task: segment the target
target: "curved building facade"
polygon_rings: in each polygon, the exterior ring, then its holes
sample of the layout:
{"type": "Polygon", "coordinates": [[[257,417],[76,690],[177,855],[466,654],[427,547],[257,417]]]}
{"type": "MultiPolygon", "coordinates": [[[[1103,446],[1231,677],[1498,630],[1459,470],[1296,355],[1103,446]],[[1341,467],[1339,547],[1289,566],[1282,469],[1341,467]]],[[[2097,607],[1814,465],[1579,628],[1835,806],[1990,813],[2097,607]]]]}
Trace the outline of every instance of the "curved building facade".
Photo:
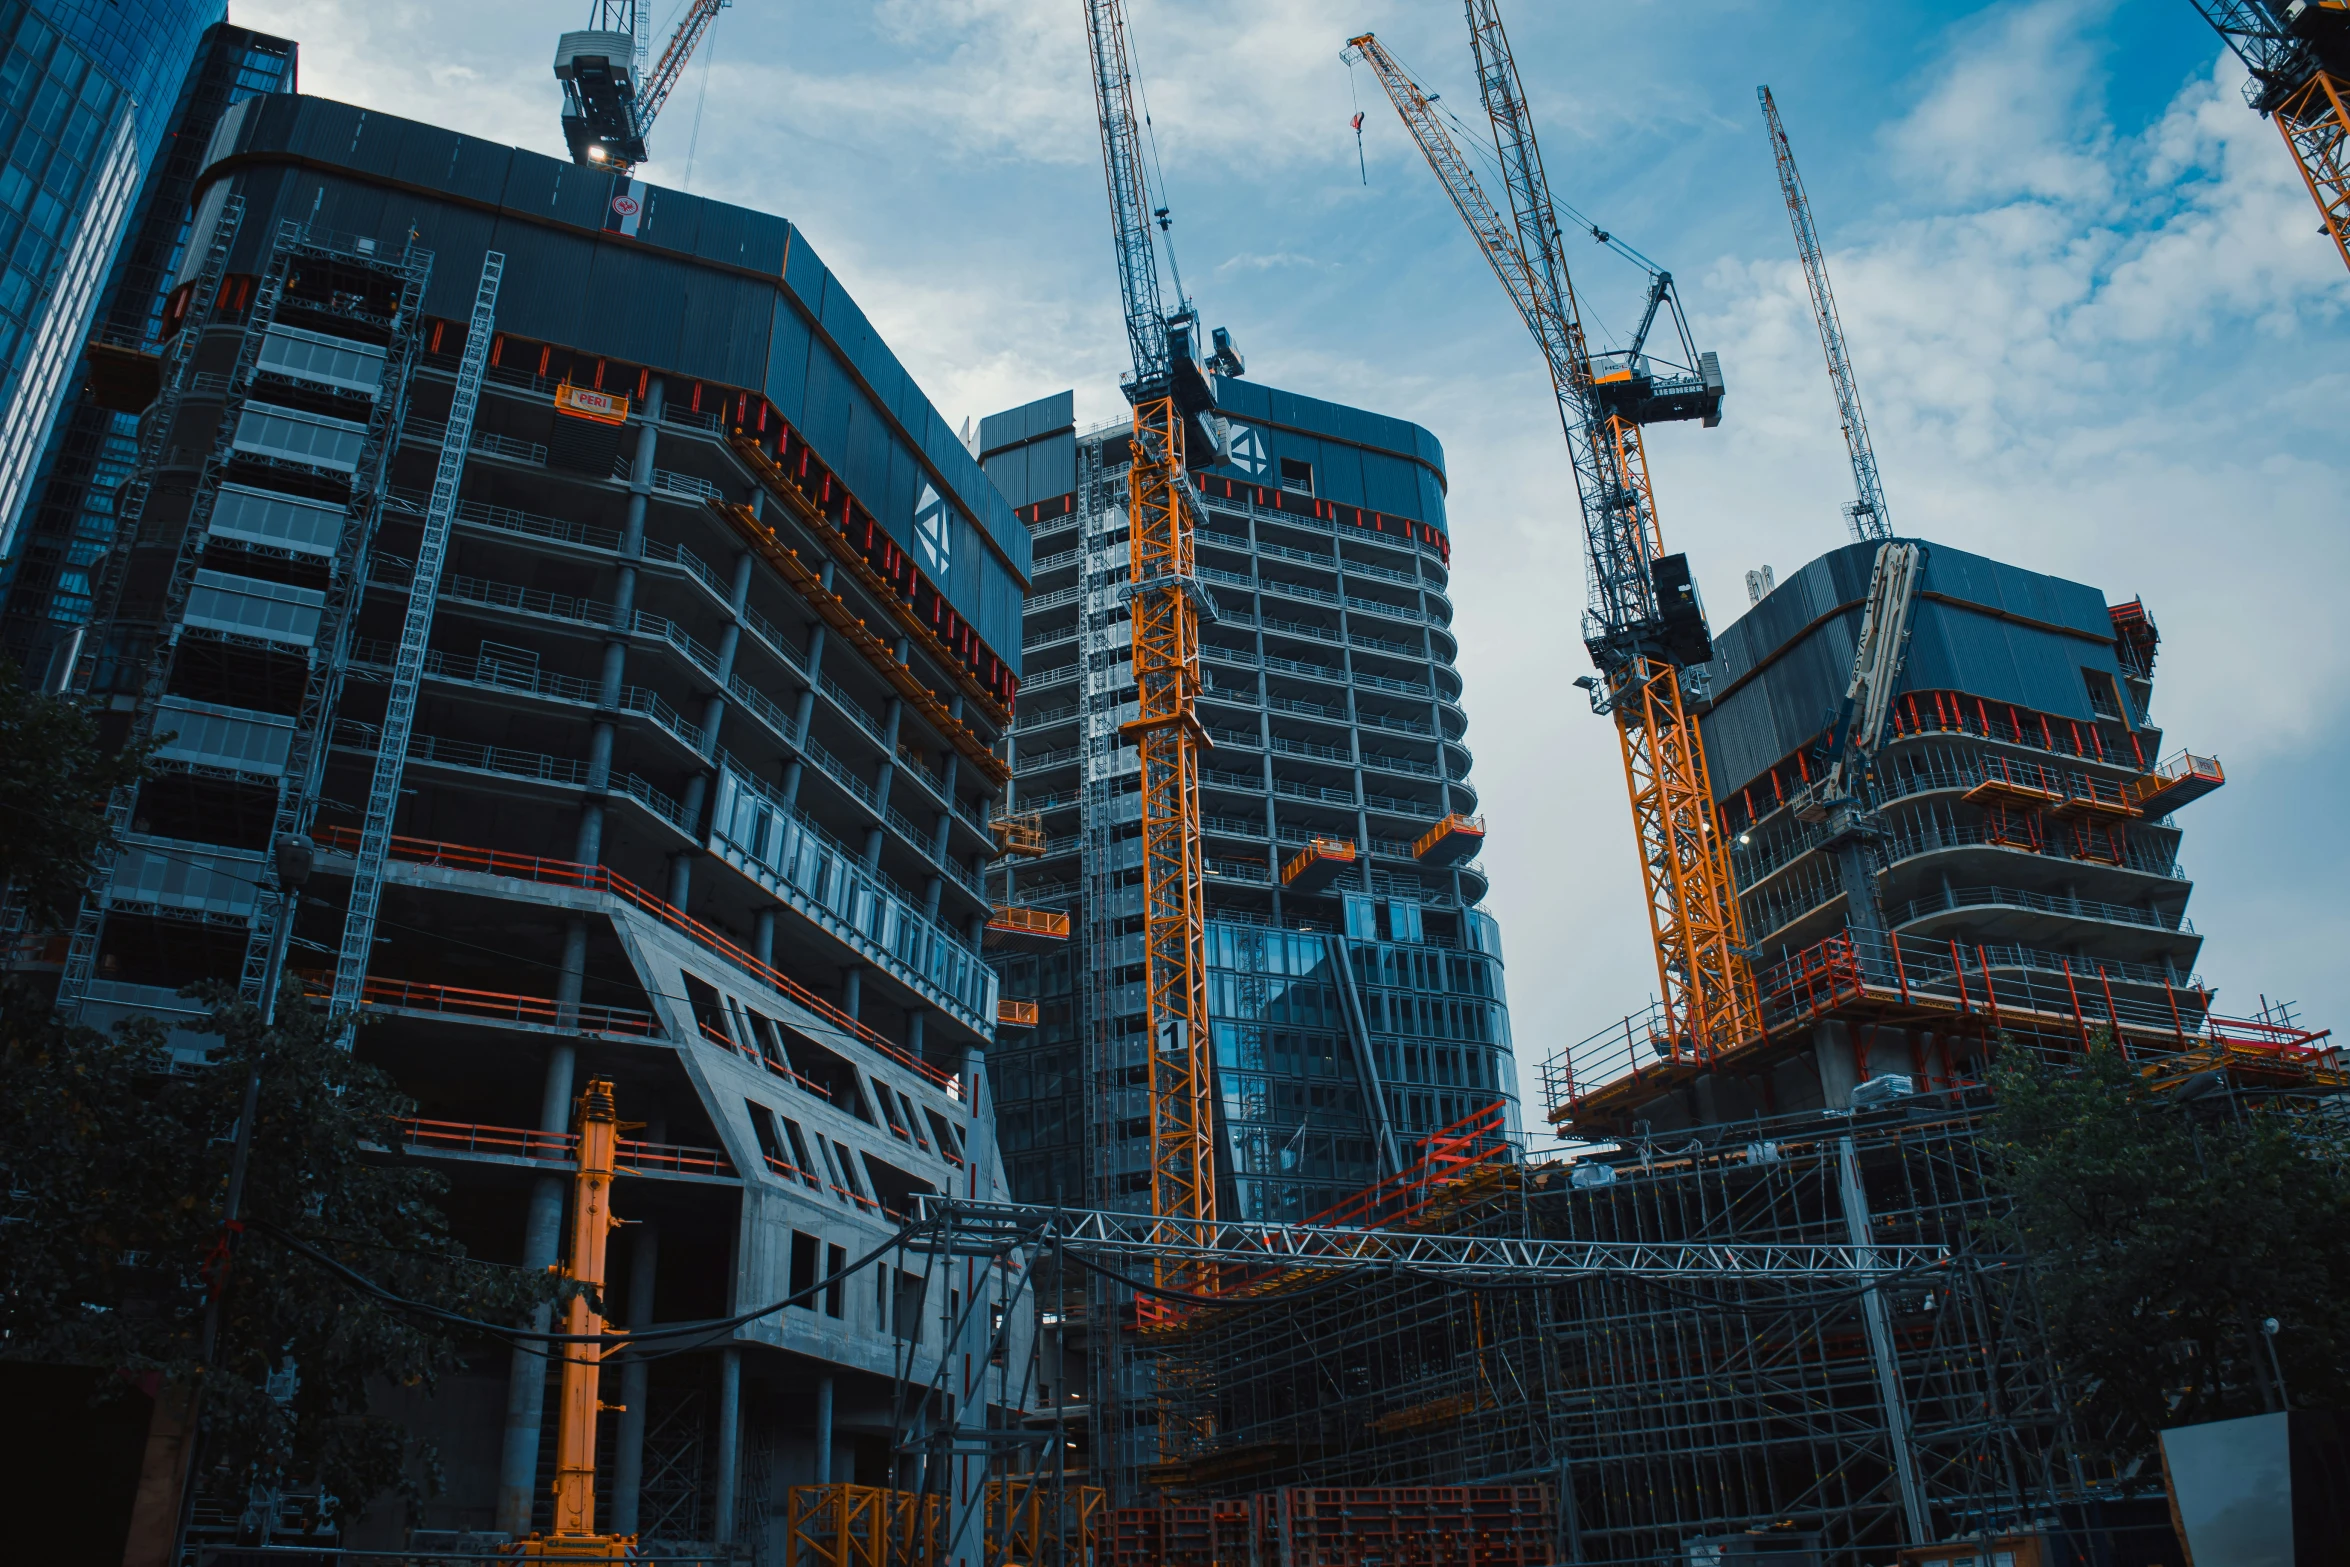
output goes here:
{"type": "MultiPolygon", "coordinates": [[[[1199,711],[1213,747],[1201,775],[1210,984],[1226,1210],[1251,1218],[1306,1219],[1416,1158],[1421,1139],[1468,1119],[1515,1129],[1517,1113],[1498,924],[1479,907],[1487,889],[1454,633],[1441,446],[1411,423],[1230,378],[1217,391],[1232,430],[1232,462],[1196,474],[1203,507],[1196,559],[1217,608],[1202,629],[1206,687],[1199,711]]],[[[1027,682],[1014,738],[1014,811],[1039,813],[1047,852],[1001,872],[1000,903],[1072,915],[1065,947],[1005,958],[1006,996],[1036,1000],[1035,1033],[998,1047],[999,1120],[1010,1179],[1025,1198],[1131,1204],[1147,1194],[1137,758],[1116,729],[1134,710],[1126,609],[1126,423],[1080,431],[1067,393],[986,420],[981,461],[1031,527],[1037,568],[1023,635],[1027,682]]]]}

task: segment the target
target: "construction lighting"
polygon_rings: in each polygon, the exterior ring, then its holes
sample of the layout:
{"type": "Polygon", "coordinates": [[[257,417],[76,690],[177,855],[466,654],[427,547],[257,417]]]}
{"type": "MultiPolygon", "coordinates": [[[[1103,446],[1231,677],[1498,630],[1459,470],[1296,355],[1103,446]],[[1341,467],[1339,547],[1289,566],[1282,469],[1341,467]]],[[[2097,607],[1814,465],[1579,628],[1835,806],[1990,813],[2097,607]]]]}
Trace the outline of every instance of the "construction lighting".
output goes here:
{"type": "Polygon", "coordinates": [[[588,150],[588,156],[591,161],[601,162],[606,160],[608,156],[607,151],[601,146],[591,146],[588,150]]]}

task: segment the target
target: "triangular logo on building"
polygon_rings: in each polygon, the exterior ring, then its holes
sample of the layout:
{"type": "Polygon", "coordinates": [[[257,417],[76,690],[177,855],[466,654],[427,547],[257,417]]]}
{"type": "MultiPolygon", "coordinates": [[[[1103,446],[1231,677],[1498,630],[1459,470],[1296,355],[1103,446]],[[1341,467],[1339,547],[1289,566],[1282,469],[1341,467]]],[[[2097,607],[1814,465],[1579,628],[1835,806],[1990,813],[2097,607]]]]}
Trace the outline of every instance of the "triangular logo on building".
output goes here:
{"type": "Polygon", "coordinates": [[[954,512],[929,483],[925,482],[920,489],[914,514],[915,538],[920,557],[933,575],[943,577],[947,571],[951,556],[954,512]]]}
{"type": "Polygon", "coordinates": [[[1262,432],[1255,428],[1233,423],[1231,427],[1230,464],[1252,479],[1264,477],[1270,471],[1271,463],[1268,447],[1262,432]]]}

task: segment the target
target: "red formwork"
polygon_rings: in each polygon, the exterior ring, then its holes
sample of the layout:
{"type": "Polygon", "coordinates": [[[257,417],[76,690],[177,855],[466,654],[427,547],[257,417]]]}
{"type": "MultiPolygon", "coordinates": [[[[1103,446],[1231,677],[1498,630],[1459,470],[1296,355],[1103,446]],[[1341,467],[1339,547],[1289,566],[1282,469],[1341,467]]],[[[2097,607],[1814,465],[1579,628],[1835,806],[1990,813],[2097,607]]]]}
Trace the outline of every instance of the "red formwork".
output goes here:
{"type": "Polygon", "coordinates": [[[1542,1486],[1437,1486],[1346,1488],[1289,1486],[1244,1499],[1115,1510],[1110,1567],[1544,1567],[1556,1557],[1555,1495],[1542,1486]]]}

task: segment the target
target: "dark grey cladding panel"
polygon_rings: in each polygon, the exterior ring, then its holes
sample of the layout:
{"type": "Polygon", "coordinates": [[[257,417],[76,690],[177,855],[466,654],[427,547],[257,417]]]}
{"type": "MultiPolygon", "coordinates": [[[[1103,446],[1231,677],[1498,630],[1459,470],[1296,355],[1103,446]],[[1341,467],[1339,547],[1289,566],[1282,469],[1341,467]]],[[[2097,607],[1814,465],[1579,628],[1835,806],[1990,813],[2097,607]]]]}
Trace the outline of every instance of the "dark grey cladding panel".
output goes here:
{"type": "Polygon", "coordinates": [[[1002,448],[1022,443],[1051,432],[1072,430],[1074,426],[1074,391],[1063,391],[981,418],[978,428],[978,449],[983,459],[1002,448]]]}
{"type": "Polygon", "coordinates": [[[791,228],[784,218],[673,192],[663,192],[667,197],[692,203],[697,210],[694,252],[710,261],[749,269],[771,277],[783,269],[791,228]]]}
{"type": "Polygon", "coordinates": [[[1074,393],[1065,391],[981,419],[978,431],[982,468],[1014,508],[1070,493],[1075,487],[1074,393]]]}
{"type": "Polygon", "coordinates": [[[1431,433],[1410,422],[1241,379],[1218,378],[1218,407],[1238,425],[1261,431],[1263,466],[1252,469],[1244,460],[1211,471],[1251,483],[1278,485],[1282,459],[1311,464],[1316,496],[1446,528],[1442,448],[1431,433]]]}
{"type": "Polygon", "coordinates": [[[514,150],[437,127],[408,123],[392,156],[390,174],[402,183],[450,192],[476,201],[494,203],[500,200],[511,170],[514,150]]]}
{"type": "MultiPolygon", "coordinates": [[[[232,109],[210,149],[213,162],[245,154],[235,173],[248,210],[230,270],[254,271],[280,221],[309,221],[397,246],[413,227],[436,258],[427,312],[457,319],[469,314],[484,249],[501,249],[509,260],[497,316],[500,330],[691,377],[762,390],[905,547],[916,548],[912,520],[928,461],[963,518],[957,528],[983,531],[1002,553],[996,560],[969,534],[933,570],[990,644],[1017,666],[1019,581],[1029,571],[1030,541],[977,464],[814,250],[781,219],[649,186],[634,237],[603,232],[620,177],[327,100],[272,94],[232,109]]],[[[199,222],[208,222],[227,189],[217,182],[204,191],[199,222]]]]}
{"type": "MultiPolygon", "coordinates": [[[[1926,542],[1926,562],[1898,693],[1948,690],[2086,723],[2092,716],[2083,670],[2119,673],[2105,597],[2097,588],[1926,542]]],[[[1823,732],[1839,711],[1850,676],[1877,547],[1874,542],[1849,544],[1807,564],[1717,637],[1710,684],[1722,697],[1703,723],[1715,791],[1725,797],[1823,732]]]]}
{"type": "Polygon", "coordinates": [[[1014,508],[1072,493],[1075,487],[1075,437],[1073,431],[1065,430],[994,452],[983,460],[983,469],[1014,508]]]}

